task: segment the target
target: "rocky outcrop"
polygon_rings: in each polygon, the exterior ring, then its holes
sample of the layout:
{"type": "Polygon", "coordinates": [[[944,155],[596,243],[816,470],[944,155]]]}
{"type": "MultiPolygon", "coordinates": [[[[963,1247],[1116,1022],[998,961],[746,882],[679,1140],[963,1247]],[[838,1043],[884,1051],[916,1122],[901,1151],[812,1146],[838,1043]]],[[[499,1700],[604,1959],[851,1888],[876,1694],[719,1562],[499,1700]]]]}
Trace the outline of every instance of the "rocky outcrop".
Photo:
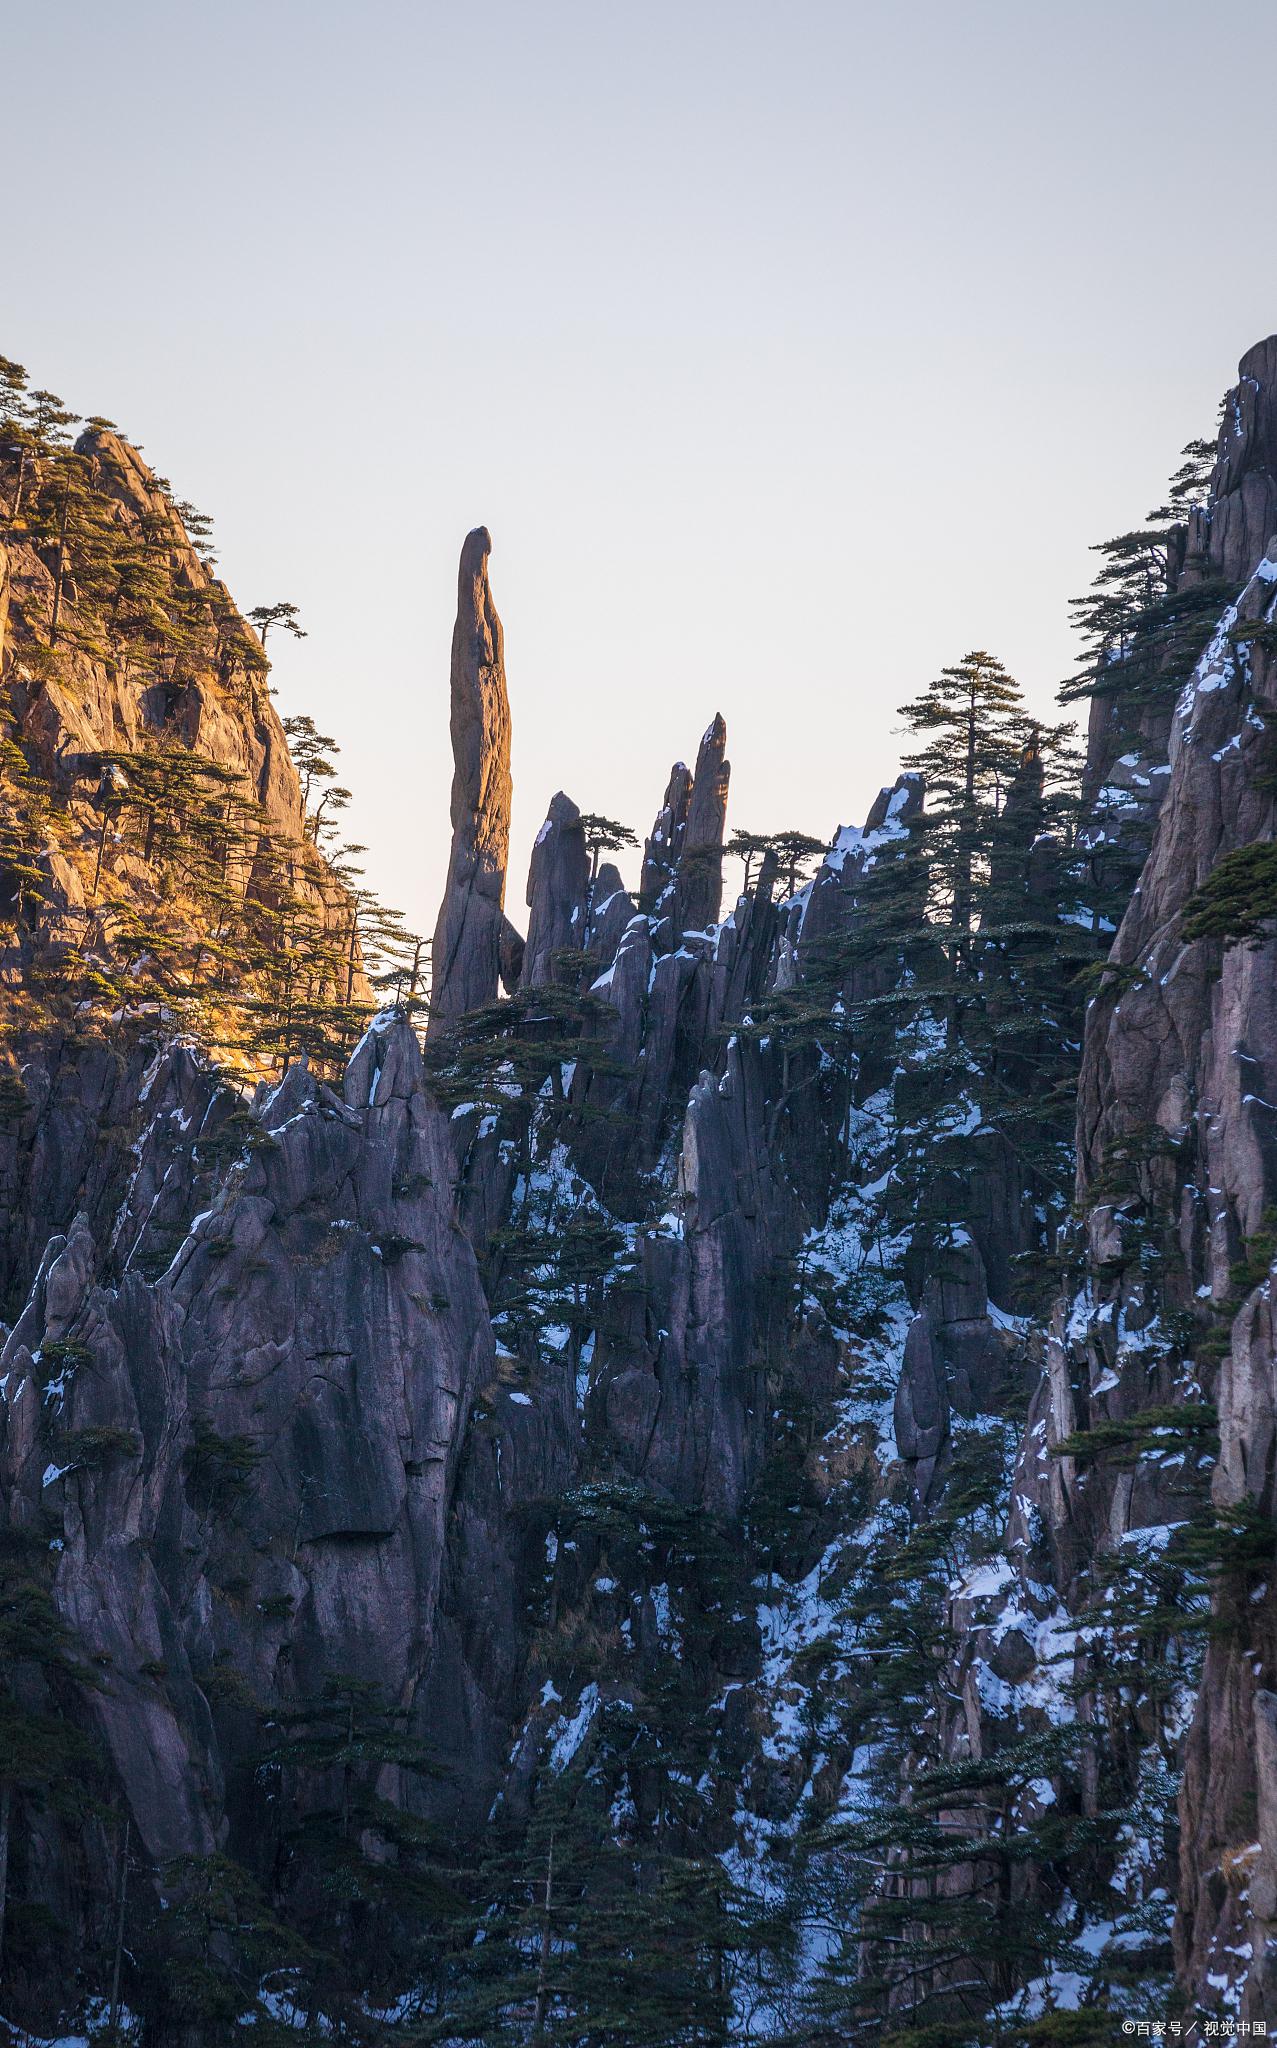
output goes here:
{"type": "Polygon", "coordinates": [[[504,911],[511,803],[510,750],[511,731],[501,623],[491,595],[487,565],[491,544],[486,528],[472,530],[462,547],[458,580],[458,609],[452,644],[450,718],[454,769],[450,809],[453,834],[447,879],[433,941],[431,1023],[453,1019],[494,999],[500,980],[513,987],[522,965],[504,911]]]}
{"type": "Polygon", "coordinates": [[[28,540],[10,540],[10,703],[30,765],[69,795],[99,780],[101,753],[127,752],[162,734],[173,735],[202,758],[240,772],[272,826],[286,837],[301,839],[303,824],[301,787],[278,715],[265,685],[261,642],[236,609],[229,592],[192,545],[171,500],[137,450],[110,428],[92,427],[75,444],[83,465],[82,487],[99,495],[127,544],[160,556],[186,606],[184,661],[172,667],[158,662],[146,674],[127,661],[105,659],[92,632],[75,633],[77,591],[63,596],[63,632],[55,665],[40,658],[56,580],[43,551],[28,540]]]}
{"type": "Polygon", "coordinates": [[[590,890],[590,864],[580,810],[562,791],[554,796],[532,850],[526,897],[530,915],[522,966],[522,981],[531,987],[555,980],[555,954],[584,946],[586,905],[590,890]]]}
{"type": "Polygon", "coordinates": [[[722,854],[730,765],[725,759],[726,724],[717,714],[701,740],[694,774],[681,762],[674,763],[663,803],[644,848],[639,906],[653,918],[654,936],[661,951],[678,949],[686,932],[702,932],[718,920],[722,890],[722,854]]]}
{"type": "Polygon", "coordinates": [[[766,1440],[765,1377],[770,1360],[764,1282],[776,1258],[800,1239],[802,1210],[768,1151],[763,1067],[754,1050],[732,1046],[721,1076],[703,1072],[688,1101],[677,1171],[682,1214],[643,1236],[641,1277],[633,1310],[605,1333],[590,1391],[590,1414],[627,1469],[681,1500],[726,1516],[739,1513],[766,1440]]]}
{"type": "Polygon", "coordinates": [[[725,756],[727,734],[724,719],[717,714],[701,740],[693,778],[679,860],[676,905],[672,918],[676,943],[684,932],[704,930],[718,922],[722,894],[722,857],[730,768],[725,756]]]}
{"type": "Polygon", "coordinates": [[[1222,412],[1217,457],[1210,481],[1208,506],[1194,514],[1185,545],[1188,560],[1202,559],[1209,572],[1238,587],[1251,574],[1277,524],[1277,336],[1270,336],[1249,350],[1238,365],[1238,383],[1227,396],[1222,412]]]}
{"type": "Polygon", "coordinates": [[[447,1534],[470,1400],[494,1377],[493,1343],[473,1253],[453,1221],[446,1124],[425,1093],[419,1049],[405,1020],[386,1017],[360,1043],[337,1094],[298,1065],[237,1125],[208,1208],[193,1215],[201,1156],[227,1128],[217,1083],[203,1075],[201,1104],[185,1054],[164,1054],[146,1080],[149,1115],[118,1221],[115,1284],[86,1218],[50,1241],[27,1304],[4,1348],[3,1484],[11,1519],[29,1527],[53,1515],[62,1532],[56,1597],[105,1677],[91,1704],[142,1840],[157,1863],[221,1841],[249,1726],[223,1705],[218,1676],[228,1671],[262,1703],[321,1688],[325,1674],[376,1672],[390,1699],[412,1709],[430,1666],[447,1534]],[[159,1192],[186,1212],[181,1238],[158,1278],[145,1277],[159,1192]]]}
{"type": "Polygon", "coordinates": [[[665,795],[644,848],[640,889],[640,907],[647,915],[660,916],[668,913],[669,896],[684,838],[693,779],[685,763],[678,761],[672,767],[665,795]]]}
{"type": "MultiPolygon", "coordinates": [[[[1160,796],[1136,791],[1149,850],[1112,947],[1110,978],[1089,1008],[1078,1089],[1078,1204],[1084,1220],[1080,1285],[1061,1302],[1051,1325],[1013,1484],[1008,1554],[1019,1560],[1018,1612],[1076,1652],[1074,1681],[1086,1713],[1102,1719],[1100,1695],[1086,1695],[1091,1641],[1102,1672],[1108,1637],[1068,1634],[1069,1616],[1105,1619],[1087,1600],[1106,1558],[1152,1556],[1195,1516],[1221,1530],[1223,1566],[1214,1579],[1215,1618],[1198,1679],[1178,1696],[1192,1723],[1180,1741],[1179,1869],[1161,1873],[1178,1898],[1174,1935],[1180,1982],[1193,2003],[1250,2021],[1273,2020],[1270,1705],[1277,1676],[1277,1614],[1267,1569],[1246,1569],[1236,1534],[1277,1518],[1271,1479],[1276,1406],[1271,1276],[1260,1277],[1277,1189],[1277,944],[1184,938],[1188,902],[1227,854],[1277,837],[1268,724],[1277,711],[1277,670],[1269,643],[1277,592],[1273,470],[1277,468],[1277,342],[1267,341],[1242,360],[1240,385],[1226,404],[1210,504],[1189,522],[1185,573],[1232,583],[1193,675],[1161,714],[1166,764],[1160,796]],[[1157,1451],[1155,1420],[1183,1413],[1191,1456],[1157,1451]],[[1206,1501],[1201,1428],[1218,1407],[1220,1453],[1206,1501]],[[1141,1454],[1075,1457],[1073,1447],[1126,1442],[1141,1454]],[[1045,1620],[1040,1594],[1053,1585],[1064,1607],[1045,1620]]],[[[1107,712],[1093,737],[1089,787],[1114,776],[1107,712]]],[[[908,1428],[934,1382],[917,1359],[908,1428]]],[[[1144,1740],[1173,1744],[1143,1700],[1144,1740]]],[[[1138,785],[1141,765],[1134,755],[1120,765],[1138,785]]]]}
{"type": "Polygon", "coordinates": [[[183,509],[128,442],[100,423],[77,440],[65,524],[55,523],[57,476],[53,453],[0,447],[8,531],[0,593],[0,711],[0,977],[7,1097],[0,1126],[0,1210],[19,1186],[24,1210],[0,1243],[2,1309],[16,1313],[49,1229],[67,1227],[61,1193],[80,1174],[91,1210],[110,1188],[120,1159],[110,1069],[131,1034],[114,1025],[139,1011],[183,1023],[233,1058],[256,1037],[267,1038],[299,993],[283,994],[289,950],[309,951],[307,1000],[314,1010],[367,999],[355,902],[319,846],[267,680],[270,665],[263,644],[185,530],[183,509]],[[293,937],[283,944],[284,902],[293,937]]]}

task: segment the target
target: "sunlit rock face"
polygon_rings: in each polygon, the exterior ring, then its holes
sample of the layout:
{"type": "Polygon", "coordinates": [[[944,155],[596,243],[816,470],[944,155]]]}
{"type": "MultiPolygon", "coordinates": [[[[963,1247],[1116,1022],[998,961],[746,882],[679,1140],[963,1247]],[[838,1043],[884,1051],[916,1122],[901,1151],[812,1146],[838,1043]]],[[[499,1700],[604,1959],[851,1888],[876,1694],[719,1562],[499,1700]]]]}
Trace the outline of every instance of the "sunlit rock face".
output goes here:
{"type": "Polygon", "coordinates": [[[433,942],[432,1018],[443,1021],[477,1008],[496,997],[499,979],[511,987],[517,981],[520,961],[504,912],[511,807],[510,712],[505,675],[503,633],[490,588],[488,562],[491,544],[486,528],[472,530],[463,545],[458,574],[458,609],[452,644],[450,718],[454,768],[450,807],[453,832],[447,879],[433,942]]]}

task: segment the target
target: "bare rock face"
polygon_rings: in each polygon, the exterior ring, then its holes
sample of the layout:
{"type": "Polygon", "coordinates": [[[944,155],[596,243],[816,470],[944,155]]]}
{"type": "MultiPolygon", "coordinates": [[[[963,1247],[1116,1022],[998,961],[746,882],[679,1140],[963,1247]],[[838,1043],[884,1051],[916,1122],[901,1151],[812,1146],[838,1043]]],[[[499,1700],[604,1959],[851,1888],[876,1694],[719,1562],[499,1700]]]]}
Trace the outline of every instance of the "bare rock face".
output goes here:
{"type": "MultiPolygon", "coordinates": [[[[187,535],[178,506],[135,448],[106,426],[93,426],[76,441],[77,470],[103,525],[156,579],[147,605],[182,613],[180,659],[139,658],[140,643],[154,648],[122,583],[109,603],[92,578],[54,575],[55,556],[22,521],[14,521],[0,567],[0,644],[9,730],[43,800],[34,803],[9,774],[0,793],[0,823],[16,822],[24,860],[0,863],[0,974],[19,997],[33,958],[56,959],[69,943],[98,967],[114,960],[114,916],[94,914],[111,897],[151,918],[163,900],[179,925],[183,914],[163,875],[126,829],[129,780],[119,759],[172,747],[188,749],[192,764],[214,763],[243,801],[244,858],[233,863],[236,890],[265,897],[278,856],[286,849],[292,887],[346,955],[353,911],[349,892],[308,832],[301,784],[266,682],[267,660],[260,640],[187,535]],[[49,645],[55,593],[61,622],[56,646],[49,645]]],[[[355,942],[351,996],[369,995],[355,942]]],[[[47,1045],[34,1047],[36,1066],[45,1069],[47,1045]]],[[[194,949],[203,939],[188,924],[186,936],[194,949]]],[[[8,1022],[18,1019],[27,1005],[18,1000],[8,1022]]]]}
{"type": "Polygon", "coordinates": [[[677,950],[686,931],[704,931],[718,920],[722,893],[722,851],[731,765],[725,760],[726,724],[717,714],[701,740],[694,774],[681,762],[674,763],[663,803],[645,845],[639,905],[654,921],[654,940],[659,951],[677,950]]]}
{"type": "Polygon", "coordinates": [[[218,1672],[229,1666],[262,1702],[340,1671],[375,1671],[392,1697],[411,1707],[428,1667],[468,1401],[493,1375],[493,1342],[473,1253],[453,1217],[446,1122],[426,1095],[419,1049],[405,1019],[384,1017],[353,1054],[340,1095],[296,1064],[223,1145],[222,1181],[198,1216],[191,1162],[214,1141],[217,1083],[177,1050],[149,1076],[149,1112],[119,1216],[116,1284],[86,1217],[49,1242],[26,1307],[4,1347],[0,1463],[8,1515],[22,1526],[55,1516],[63,1529],[55,1597],[107,1675],[91,1705],[150,1856],[207,1853],[224,1833],[223,1791],[244,1730],[218,1707],[218,1672]],[[156,1279],[146,1277],[146,1228],[160,1191],[185,1214],[175,1252],[156,1279]],[[240,1478],[232,1480],[225,1460],[238,1445],[240,1478]]]}
{"type": "MultiPolygon", "coordinates": [[[[802,1209],[777,1169],[767,1144],[764,1069],[755,1047],[731,1046],[722,1076],[702,1071],[687,1102],[678,1172],[684,1214],[643,1235],[641,1287],[632,1296],[634,1307],[601,1338],[599,1362],[589,1395],[592,1424],[609,1439],[619,1464],[681,1501],[728,1514],[738,1513],[763,1451],[766,1423],[757,1282],[779,1251],[801,1236],[802,1209]]],[[[627,933],[618,967],[644,960],[640,932],[627,933]]]]}
{"type": "Polygon", "coordinates": [[[669,915],[672,903],[671,892],[685,833],[693,779],[685,763],[678,761],[673,765],[663,801],[645,845],[640,888],[640,906],[645,914],[659,918],[669,915]]]}
{"type": "Polygon", "coordinates": [[[717,923],[722,898],[722,855],[730,770],[725,754],[727,732],[724,719],[717,713],[702,739],[693,778],[680,857],[675,919],[676,944],[684,931],[701,931],[717,923]]]}
{"type": "Polygon", "coordinates": [[[587,949],[602,962],[609,962],[614,959],[623,934],[635,912],[634,900],[625,888],[618,870],[613,863],[605,862],[599,866],[590,895],[586,933],[587,949]]]}
{"type": "Polygon", "coordinates": [[[507,933],[504,902],[511,805],[510,745],[511,728],[501,623],[491,596],[488,573],[491,540],[485,527],[466,536],[459,565],[457,615],[451,654],[451,736],[454,760],[451,806],[453,836],[447,881],[433,940],[432,1021],[455,1018],[495,998],[504,960],[507,976],[516,979],[521,963],[507,933]]]}
{"type": "Polygon", "coordinates": [[[199,756],[242,771],[271,824],[288,837],[302,836],[303,810],[300,786],[279,718],[264,687],[242,680],[262,654],[257,636],[236,611],[228,591],[203,562],[139,451],[110,428],[89,428],[75,444],[95,487],[113,505],[116,522],[127,531],[144,532],[165,551],[177,582],[196,599],[204,598],[218,625],[203,628],[204,641],[186,687],[175,697],[162,682],[130,671],[129,665],[108,661],[91,645],[62,647],[57,670],[46,677],[28,668],[26,648],[43,633],[52,583],[50,568],[29,542],[14,546],[9,562],[10,634],[13,709],[31,762],[65,788],[73,787],[82,763],[88,763],[96,781],[100,751],[133,749],[162,730],[176,735],[199,756]]]}
{"type": "MultiPolygon", "coordinates": [[[[1277,1517],[1272,1474],[1277,1388],[1272,1275],[1235,1299],[1238,1255],[1262,1238],[1277,1194],[1277,942],[1223,946],[1219,940],[1186,941],[1182,925],[1188,900],[1230,852],[1274,841],[1277,821],[1266,732],[1277,707],[1277,661],[1269,644],[1277,587],[1277,337],[1243,358],[1240,383],[1226,404],[1210,505],[1192,516],[1185,559],[1195,577],[1224,580],[1216,628],[1166,720],[1166,774],[1143,872],[1113,945],[1114,982],[1089,1008],[1079,1085],[1077,1194],[1087,1219],[1088,1287],[1056,1315],[1017,1484],[1012,1542],[1031,1543],[1033,1522],[1048,1535],[1056,1584],[1067,1586],[1129,1532],[1166,1525],[1185,1512],[1154,1462],[1098,1481],[1068,1458],[1042,1456],[1071,1433],[1127,1420],[1159,1402],[1212,1400],[1219,1412],[1220,1452],[1211,1487],[1218,1512],[1277,1517]],[[1221,1362],[1176,1366],[1139,1348],[1155,1318],[1135,1253],[1138,1208],[1123,1198],[1136,1157],[1144,1206],[1158,1222],[1175,1288],[1169,1307],[1212,1301],[1230,1339],[1221,1362]]],[[[1270,2022],[1277,2010],[1270,1952],[1277,1906],[1271,1847],[1276,1780],[1272,1701],[1277,1675],[1277,1607],[1269,1576],[1247,1592],[1222,1580],[1184,1755],[1175,1951],[1181,1981],[1203,2005],[1270,2022]]]]}
{"type": "Polygon", "coordinates": [[[1225,400],[1215,467],[1211,478],[1209,512],[1195,514],[1195,524],[1188,537],[1188,555],[1203,554],[1209,572],[1237,586],[1251,573],[1277,523],[1277,334],[1253,346],[1239,362],[1237,384],[1225,400]]]}
{"type": "Polygon", "coordinates": [[[938,1356],[929,1313],[925,1309],[915,1317],[908,1332],[894,1405],[894,1424],[899,1452],[912,1469],[912,1480],[920,1501],[927,1499],[943,1445],[948,1437],[950,1409],[943,1362],[938,1356]]]}
{"type": "MultiPolygon", "coordinates": [[[[1246,353],[1239,365],[1238,383],[1225,399],[1207,502],[1192,509],[1185,527],[1173,529],[1168,542],[1168,578],[1171,590],[1189,592],[1207,585],[1220,589],[1220,609],[1250,577],[1277,525],[1277,336],[1270,336],[1246,353]]],[[[1092,815],[1091,841],[1135,854],[1136,866],[1147,854],[1158,813],[1169,788],[1170,705],[1164,692],[1138,692],[1130,699],[1120,691],[1099,690],[1090,700],[1083,798],[1092,815]]]]}
{"type": "MultiPolygon", "coordinates": [[[[1086,1186],[1119,1136],[1138,1125],[1159,1125],[1179,1142],[1193,1101],[1211,1104],[1210,1125],[1193,1120],[1212,1161],[1209,1184],[1231,1196],[1235,1229],[1251,1234],[1273,1192],[1265,1076],[1274,1056],[1271,949],[1231,948],[1221,959],[1203,943],[1186,947],[1178,929],[1183,907],[1224,853],[1273,834],[1273,801],[1263,773],[1262,715],[1277,699],[1277,667],[1260,639],[1251,653],[1230,635],[1249,620],[1261,629],[1277,588],[1277,549],[1263,558],[1234,604],[1228,607],[1179,704],[1170,737],[1170,787],[1141,881],[1113,944],[1113,964],[1135,971],[1134,985],[1117,1000],[1098,1001],[1090,1013],[1080,1081],[1079,1172],[1086,1186]]],[[[1220,1258],[1229,1256],[1221,1235],[1220,1258]]]]}
{"type": "Polygon", "coordinates": [[[553,961],[555,953],[580,948],[584,941],[584,922],[590,881],[589,860],[579,807],[561,791],[554,796],[532,850],[527,891],[530,919],[522,966],[523,985],[538,986],[554,980],[553,961]]]}

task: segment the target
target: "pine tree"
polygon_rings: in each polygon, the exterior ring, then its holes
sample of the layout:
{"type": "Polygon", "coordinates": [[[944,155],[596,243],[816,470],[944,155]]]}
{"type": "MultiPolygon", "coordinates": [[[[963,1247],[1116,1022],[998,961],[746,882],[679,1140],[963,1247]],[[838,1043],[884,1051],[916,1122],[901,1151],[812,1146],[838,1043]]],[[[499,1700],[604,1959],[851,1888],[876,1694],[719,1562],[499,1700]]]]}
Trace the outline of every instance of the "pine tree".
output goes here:
{"type": "Polygon", "coordinates": [[[952,1589],[975,1567],[1002,1554],[1007,1478],[1018,1432],[1013,1422],[999,1430],[957,1429],[944,1493],[919,1517],[902,1502],[881,1508],[840,1602],[846,1677],[835,1696],[841,1753],[863,1759],[852,1818],[838,1816],[812,1829],[800,1843],[801,1856],[841,1903],[846,1936],[821,1963],[807,2000],[815,2040],[950,2042],[976,2048],[1003,2037],[988,2012],[1018,1984],[1049,1966],[1075,1966],[1069,1922],[1059,1916],[1071,1861],[1103,1832],[1086,1818],[1077,1775],[1079,1732],[1071,1727],[989,1741],[981,1758],[936,1756],[935,1742],[953,1711],[960,1645],[947,1620],[952,1589]]]}
{"type": "Polygon", "coordinates": [[[1018,687],[994,657],[978,651],[944,672],[922,696],[903,708],[908,730],[921,742],[905,760],[926,779],[927,802],[899,859],[876,862],[866,879],[861,917],[840,957],[852,976],[869,947],[892,935],[899,967],[895,981],[847,1004],[852,1036],[893,1054],[897,1070],[890,1101],[899,1136],[893,1182],[898,1214],[946,1239],[963,1221],[973,1139],[995,1131],[1021,1160],[1027,1177],[1043,1179],[1057,1207],[1067,1202],[1070,1094],[1083,1002],[1081,969],[1095,957],[1077,842],[1076,762],[1069,746],[1071,727],[1044,729],[1028,719],[1018,687]]]}
{"type": "Polygon", "coordinates": [[[596,892],[600,854],[619,854],[631,846],[639,846],[639,840],[629,827],[596,811],[585,811],[577,821],[577,826],[585,835],[585,849],[589,854],[589,885],[585,899],[585,931],[581,936],[581,953],[589,953],[589,933],[593,924],[593,896],[596,892]]]}
{"type": "Polygon", "coordinates": [[[374,1680],[338,1675],[327,1680],[318,1696],[272,1717],[258,1775],[272,1792],[279,1825],[273,1881],[291,1927],[301,1930],[307,1947],[305,2011],[312,2027],[337,2027],[343,2038],[372,2041],[381,2038],[369,2008],[393,2002],[420,1966],[420,1934],[455,1909],[451,1881],[435,1831],[412,1812],[411,1784],[438,1774],[422,1742],[411,1732],[407,1711],[388,1704],[374,1680]]]}
{"type": "Polygon", "coordinates": [[[90,1673],[76,1653],[73,1636],[56,1605],[47,1580],[47,1549],[28,1533],[13,1529],[0,1533],[0,1983],[22,1964],[21,1943],[14,1941],[16,1915],[10,1911],[16,1846],[32,1813],[45,1809],[76,1819],[92,1808],[90,1785],[96,1762],[93,1746],[68,1713],[78,1687],[90,1681],[90,1673]]]}
{"type": "Polygon", "coordinates": [[[303,1942],[273,1914],[251,1872],[220,1851],[204,1857],[186,1856],[167,1864],[162,1871],[163,1909],[135,1940],[143,1958],[131,1996],[150,2039],[180,2038],[212,2045],[234,2037],[241,2027],[251,2028],[253,2041],[275,2048],[298,2037],[290,2021],[276,2015],[294,2001],[298,1977],[310,1961],[303,1942]]]}
{"type": "Polygon", "coordinates": [[[499,1808],[488,1837],[489,1850],[444,1959],[433,2016],[418,2032],[423,2043],[472,2042],[523,2048],[723,2048],[734,2037],[732,1987],[758,1965],[764,1938],[751,1902],[716,1852],[710,1731],[703,1709],[705,1686],[717,1662],[740,1647],[734,1616],[742,1596],[740,1551],[704,1517],[633,1486],[594,1481],[561,1498],[555,1517],[554,1559],[533,1657],[557,1674],[563,1700],[530,1787],[527,1819],[499,1808]],[[593,1573],[632,1609],[660,1600],[656,1653],[639,1654],[633,1620],[604,1634],[567,1594],[559,1566],[570,1557],[589,1556],[593,1573]]]}
{"type": "Polygon", "coordinates": [[[757,833],[738,829],[733,832],[726,849],[728,854],[740,859],[744,865],[743,891],[750,892],[754,861],[763,863],[771,856],[784,883],[784,893],[792,898],[806,877],[806,871],[811,861],[825,852],[825,842],[803,831],[795,829],[773,833],[757,833]]]}
{"type": "Polygon", "coordinates": [[[318,845],[335,814],[350,804],[351,792],[336,783],[335,756],[340,751],[333,737],[320,733],[309,715],[293,715],[283,721],[292,759],[301,781],[305,835],[318,845]]]}
{"type": "Polygon", "coordinates": [[[263,648],[272,629],[278,627],[296,638],[308,637],[306,631],[300,624],[299,608],[291,602],[280,601],[269,605],[261,605],[251,608],[247,615],[250,622],[257,627],[263,648]]]}
{"type": "MultiPolygon", "coordinates": [[[[1014,773],[1026,735],[1023,702],[1019,687],[994,657],[977,650],[941,673],[921,697],[901,707],[907,730],[923,743],[903,757],[905,767],[922,772],[927,792],[926,847],[931,877],[931,917],[945,944],[951,976],[957,981],[971,972],[971,937],[977,917],[976,886],[987,868],[991,842],[1003,791],[1014,773]]],[[[955,1009],[951,1022],[951,1033],[961,1012],[955,1009]]]]}
{"type": "Polygon", "coordinates": [[[1078,669],[1060,686],[1062,702],[1097,695],[1120,695],[1133,713],[1143,704],[1178,693],[1228,592],[1216,578],[1197,576],[1179,587],[1187,518],[1193,507],[1204,503],[1217,450],[1214,441],[1194,440],[1184,447],[1181,464],[1168,485],[1167,502],[1149,512],[1145,524],[1092,548],[1103,559],[1088,593],[1069,602],[1083,643],[1078,669]]]}

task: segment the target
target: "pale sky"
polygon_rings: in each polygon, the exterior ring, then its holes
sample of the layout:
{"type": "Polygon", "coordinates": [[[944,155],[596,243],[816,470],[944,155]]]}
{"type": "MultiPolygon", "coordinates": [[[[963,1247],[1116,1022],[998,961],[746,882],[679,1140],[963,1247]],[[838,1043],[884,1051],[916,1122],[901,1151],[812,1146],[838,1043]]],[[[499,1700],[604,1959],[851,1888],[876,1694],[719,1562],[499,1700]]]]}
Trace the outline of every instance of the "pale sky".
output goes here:
{"type": "Polygon", "coordinates": [[[973,645],[997,652],[1044,710],[1070,660],[1066,602],[1090,577],[1087,547],[1144,515],[1189,436],[1209,432],[1240,352],[1277,326],[1277,274],[1267,248],[1277,176],[1277,140],[1264,95],[1277,49],[1273,0],[986,0],[986,4],[723,0],[446,0],[110,0],[10,0],[0,28],[7,205],[0,237],[0,347],[80,410],[111,416],[215,523],[221,568],[240,604],[295,600],[310,637],[278,648],[280,709],[308,712],[338,740],[372,880],[421,927],[432,928],[447,850],[449,647],[461,537],[487,523],[512,697],[516,812],[509,906],[521,924],[527,851],[554,790],[647,831],[673,758],[689,756],[715,709],[729,722],[733,823],[759,830],[857,823],[898,760],[895,707],[973,645]]]}

